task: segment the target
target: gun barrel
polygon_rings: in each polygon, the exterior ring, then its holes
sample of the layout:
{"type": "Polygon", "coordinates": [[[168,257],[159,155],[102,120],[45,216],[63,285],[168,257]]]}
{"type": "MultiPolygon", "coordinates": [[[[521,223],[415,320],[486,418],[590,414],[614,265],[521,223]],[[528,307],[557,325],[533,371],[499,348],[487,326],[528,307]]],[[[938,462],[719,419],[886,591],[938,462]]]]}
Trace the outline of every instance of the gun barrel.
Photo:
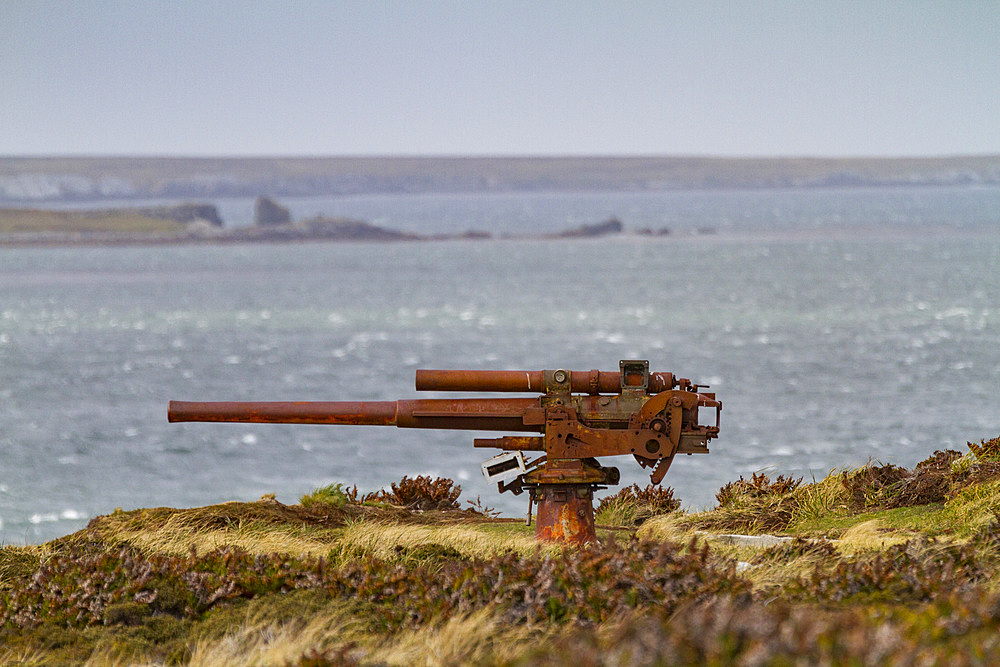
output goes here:
{"type": "MultiPolygon", "coordinates": [[[[544,371],[492,370],[446,370],[418,369],[415,382],[417,391],[505,392],[545,392],[544,371]]],[[[572,392],[594,394],[604,393],[616,394],[621,392],[621,379],[619,371],[570,371],[570,384],[572,392]]],[[[655,393],[671,389],[675,384],[674,375],[668,372],[655,372],[649,374],[648,392],[655,393]]]]}
{"type": "Polygon", "coordinates": [[[428,399],[393,401],[329,402],[194,402],[170,401],[168,408],[168,422],[218,422],[396,426],[400,428],[450,429],[501,431],[543,431],[541,423],[525,424],[524,412],[539,405],[535,399],[506,398],[498,399],[461,398],[457,399],[428,399]]]}
{"type": "Polygon", "coordinates": [[[380,425],[391,426],[396,424],[397,403],[393,401],[353,402],[349,401],[327,402],[198,402],[170,401],[168,408],[168,422],[228,422],[261,423],[331,424],[354,425],[380,425]]]}

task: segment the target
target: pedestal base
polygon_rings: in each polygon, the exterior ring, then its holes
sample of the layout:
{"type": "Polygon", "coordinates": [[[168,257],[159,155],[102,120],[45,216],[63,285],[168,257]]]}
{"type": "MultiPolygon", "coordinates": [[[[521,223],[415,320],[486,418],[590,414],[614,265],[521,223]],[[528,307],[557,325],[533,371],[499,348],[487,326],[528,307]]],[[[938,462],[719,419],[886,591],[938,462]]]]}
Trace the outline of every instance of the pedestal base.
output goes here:
{"type": "Polygon", "coordinates": [[[593,503],[593,486],[589,484],[541,484],[531,489],[532,499],[537,505],[536,532],[536,539],[567,542],[580,545],[596,540],[596,533],[593,503]]]}

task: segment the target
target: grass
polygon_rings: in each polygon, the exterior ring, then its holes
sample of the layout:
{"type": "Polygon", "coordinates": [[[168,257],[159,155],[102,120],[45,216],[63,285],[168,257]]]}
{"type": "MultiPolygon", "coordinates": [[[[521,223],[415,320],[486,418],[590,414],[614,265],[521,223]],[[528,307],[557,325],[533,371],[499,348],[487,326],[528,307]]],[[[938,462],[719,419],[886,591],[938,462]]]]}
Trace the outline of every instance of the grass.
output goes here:
{"type": "Polygon", "coordinates": [[[176,222],[148,217],[132,211],[102,211],[98,212],[19,209],[0,209],[0,233],[30,233],[47,232],[70,233],[110,232],[119,233],[176,233],[184,230],[184,226],[176,222]]]}
{"type": "Polygon", "coordinates": [[[735,480],[719,490],[719,507],[701,512],[677,511],[667,491],[631,488],[604,500],[600,544],[581,549],[538,544],[525,524],[460,509],[451,480],[408,480],[375,498],[335,485],[305,494],[300,505],[283,505],[271,499],[188,509],[152,508],[97,517],[81,532],[40,546],[0,548],[0,664],[385,665],[434,664],[754,664],[989,663],[1000,656],[1000,521],[1000,441],[970,444],[970,454],[938,452],[912,470],[874,463],[806,483],[761,475],[735,480]],[[740,529],[781,536],[772,546],[754,546],[721,538],[740,529]]]}
{"type": "Polygon", "coordinates": [[[510,524],[502,524],[507,530],[493,531],[485,524],[431,526],[418,526],[358,521],[349,523],[338,537],[337,548],[331,555],[335,560],[342,561],[366,557],[373,557],[392,562],[410,562],[443,557],[472,558],[486,559],[508,552],[513,552],[525,557],[539,550],[550,554],[559,548],[551,544],[540,545],[533,537],[532,530],[522,525],[519,530],[509,530],[510,524]]]}
{"type": "Polygon", "coordinates": [[[50,551],[48,545],[39,545],[17,546],[10,545],[0,548],[0,590],[6,589],[16,584],[17,581],[36,571],[50,551]]]}
{"type": "Polygon", "coordinates": [[[350,499],[343,485],[338,483],[318,488],[300,498],[300,504],[304,507],[310,507],[318,505],[326,505],[334,507],[342,507],[346,505],[350,499]]]}

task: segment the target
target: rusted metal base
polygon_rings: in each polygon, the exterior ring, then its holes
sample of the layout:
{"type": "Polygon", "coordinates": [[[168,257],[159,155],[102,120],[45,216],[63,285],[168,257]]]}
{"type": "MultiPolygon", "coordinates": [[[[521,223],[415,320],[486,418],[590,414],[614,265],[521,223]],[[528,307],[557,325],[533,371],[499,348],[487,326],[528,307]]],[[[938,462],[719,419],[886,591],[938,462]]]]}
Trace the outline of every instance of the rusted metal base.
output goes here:
{"type": "Polygon", "coordinates": [[[541,484],[531,489],[532,499],[537,505],[536,524],[536,538],[542,540],[559,541],[580,545],[596,540],[596,533],[593,503],[593,484],[541,484]]]}

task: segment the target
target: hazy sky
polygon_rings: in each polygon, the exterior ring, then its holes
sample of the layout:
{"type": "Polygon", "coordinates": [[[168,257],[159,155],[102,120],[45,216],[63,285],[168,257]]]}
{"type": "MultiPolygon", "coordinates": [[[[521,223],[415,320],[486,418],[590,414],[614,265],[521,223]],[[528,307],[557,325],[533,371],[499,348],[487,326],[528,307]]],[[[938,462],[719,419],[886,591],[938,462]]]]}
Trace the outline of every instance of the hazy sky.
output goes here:
{"type": "Polygon", "coordinates": [[[1000,1],[718,2],[539,2],[458,0],[453,2],[121,1],[35,2],[0,0],[0,154],[348,155],[397,154],[919,155],[1000,153],[1000,1]]]}

